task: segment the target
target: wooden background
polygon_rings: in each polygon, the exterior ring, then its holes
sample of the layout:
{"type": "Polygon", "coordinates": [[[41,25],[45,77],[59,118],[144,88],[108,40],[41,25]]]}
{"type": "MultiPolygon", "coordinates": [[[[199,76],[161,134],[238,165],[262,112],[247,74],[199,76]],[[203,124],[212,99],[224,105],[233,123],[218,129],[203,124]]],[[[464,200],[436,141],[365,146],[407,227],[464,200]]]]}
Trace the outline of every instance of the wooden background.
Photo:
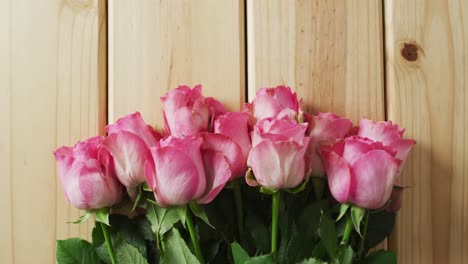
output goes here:
{"type": "Polygon", "coordinates": [[[103,132],[103,126],[132,111],[140,111],[146,120],[162,128],[160,96],[180,84],[204,84],[204,94],[217,97],[233,111],[253,96],[257,88],[287,84],[304,97],[306,111],[333,111],[357,121],[362,116],[380,120],[393,120],[407,129],[407,136],[418,141],[407,162],[400,181],[411,188],[405,191],[403,205],[395,232],[383,246],[397,251],[399,263],[468,263],[468,83],[468,0],[224,0],[142,0],[138,1],[70,0],[0,0],[0,263],[55,263],[55,240],[75,236],[89,238],[91,225],[71,225],[66,222],[76,219],[80,213],[66,204],[61,187],[58,183],[52,151],[61,145],[72,145],[78,140],[103,132]]]}

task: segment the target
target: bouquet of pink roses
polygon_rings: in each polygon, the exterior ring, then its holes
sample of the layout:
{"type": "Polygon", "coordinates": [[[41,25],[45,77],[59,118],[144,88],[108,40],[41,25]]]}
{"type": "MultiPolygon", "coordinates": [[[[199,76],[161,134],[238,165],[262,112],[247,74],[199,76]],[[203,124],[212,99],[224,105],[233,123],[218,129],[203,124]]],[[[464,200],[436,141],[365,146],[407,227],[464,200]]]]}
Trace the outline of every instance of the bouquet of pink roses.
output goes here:
{"type": "Polygon", "coordinates": [[[94,214],[95,224],[91,242],[75,238],[57,241],[57,261],[61,263],[272,263],[396,263],[395,253],[381,250],[369,254],[369,250],[385,238],[393,228],[396,211],[400,209],[402,187],[395,185],[405,160],[415,141],[401,138],[405,130],[389,122],[379,122],[363,119],[355,127],[350,120],[331,113],[306,114],[302,113],[302,102],[288,87],[264,88],[259,90],[254,100],[239,112],[228,112],[219,101],[202,95],[201,86],[193,87],[181,86],[162,96],[165,131],[159,132],[146,124],[138,112],[124,117],[106,127],[107,136],[98,136],[79,142],[73,147],[61,147],[54,152],[59,175],[68,203],[86,212],[76,223],[81,223],[94,214]]]}

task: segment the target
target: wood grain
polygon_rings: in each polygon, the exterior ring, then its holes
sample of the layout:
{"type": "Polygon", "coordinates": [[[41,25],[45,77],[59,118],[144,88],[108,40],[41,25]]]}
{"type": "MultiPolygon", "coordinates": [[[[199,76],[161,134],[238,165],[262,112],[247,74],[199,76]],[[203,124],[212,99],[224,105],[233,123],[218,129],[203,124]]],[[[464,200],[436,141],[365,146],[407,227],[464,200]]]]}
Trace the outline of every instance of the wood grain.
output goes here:
{"type": "Polygon", "coordinates": [[[363,116],[376,119],[384,119],[382,5],[380,1],[345,0],[329,1],[304,1],[296,0],[293,4],[289,1],[248,0],[247,5],[248,41],[248,79],[249,101],[253,98],[257,89],[285,84],[297,91],[299,96],[304,98],[305,110],[309,112],[330,111],[349,117],[356,121],[363,116]]]}
{"type": "Polygon", "coordinates": [[[34,1],[16,0],[3,3],[0,12],[0,121],[2,125],[0,136],[0,165],[2,173],[0,177],[0,203],[2,214],[0,221],[0,263],[55,263],[55,240],[76,236],[89,238],[90,225],[73,225],[66,223],[77,218],[80,213],[67,205],[55,171],[55,163],[52,153],[59,145],[73,145],[77,140],[98,134],[105,121],[105,79],[100,78],[105,71],[105,57],[97,57],[105,55],[105,37],[105,7],[99,6],[97,1],[34,1]]]}
{"type": "Polygon", "coordinates": [[[402,177],[403,184],[411,187],[404,194],[403,207],[398,218],[398,228],[389,245],[398,251],[399,263],[468,263],[468,139],[468,112],[466,106],[468,99],[468,2],[461,0],[444,1],[432,0],[405,1],[401,0],[386,1],[385,10],[385,17],[387,72],[387,97],[389,118],[407,128],[407,136],[417,139],[417,144],[408,161],[402,177]]]}
{"type": "Polygon", "coordinates": [[[227,105],[230,110],[238,109],[245,99],[244,32],[244,12],[243,1],[239,0],[218,1],[214,0],[194,1],[185,0],[141,1],[122,1],[110,1],[109,12],[110,20],[109,31],[109,120],[114,121],[118,118],[134,111],[140,111],[147,122],[154,124],[159,128],[163,128],[160,98],[169,90],[183,84],[191,86],[202,83],[204,95],[215,97],[227,105]]]}

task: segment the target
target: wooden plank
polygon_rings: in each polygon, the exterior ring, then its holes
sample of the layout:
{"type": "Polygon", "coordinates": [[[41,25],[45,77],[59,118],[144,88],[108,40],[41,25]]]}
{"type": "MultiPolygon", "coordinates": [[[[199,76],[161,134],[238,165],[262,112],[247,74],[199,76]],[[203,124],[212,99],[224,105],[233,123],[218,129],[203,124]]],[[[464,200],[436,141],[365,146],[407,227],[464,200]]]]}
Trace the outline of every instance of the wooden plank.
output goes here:
{"type": "Polygon", "coordinates": [[[309,112],[330,111],[349,117],[356,121],[363,116],[375,119],[384,119],[383,60],[382,19],[382,5],[380,1],[345,0],[329,1],[304,1],[296,0],[292,5],[290,1],[247,0],[248,60],[248,78],[249,100],[253,98],[257,89],[285,84],[297,91],[299,96],[304,98],[305,110],[309,112]]]}
{"type": "Polygon", "coordinates": [[[461,0],[444,1],[432,0],[407,1],[401,0],[385,1],[385,19],[387,70],[387,97],[389,118],[407,128],[407,136],[417,139],[417,143],[408,160],[402,176],[402,183],[411,187],[405,191],[402,210],[398,218],[398,228],[390,244],[392,248],[398,249],[399,263],[468,263],[468,138],[468,112],[466,106],[468,99],[468,2],[461,0]]]}
{"type": "Polygon", "coordinates": [[[79,212],[67,205],[55,171],[55,162],[51,153],[60,145],[72,145],[78,140],[97,134],[105,123],[105,83],[99,81],[98,75],[105,66],[105,60],[98,61],[98,55],[106,54],[98,48],[105,26],[102,6],[98,6],[97,0],[85,2],[77,1],[40,1],[11,0],[0,10],[0,77],[0,119],[2,126],[0,137],[0,164],[2,171],[0,178],[0,195],[2,214],[0,221],[0,263],[55,263],[55,240],[76,236],[89,238],[89,225],[71,225],[66,223],[79,217],[79,212]]]}
{"type": "Polygon", "coordinates": [[[140,111],[147,122],[163,128],[160,97],[169,90],[183,84],[193,86],[199,83],[203,84],[205,95],[215,97],[227,105],[230,110],[238,109],[245,99],[244,68],[244,9],[242,0],[217,1],[213,0],[169,0],[157,1],[146,0],[142,1],[111,1],[109,7],[109,120],[113,121],[122,116],[135,111],[140,111]]]}

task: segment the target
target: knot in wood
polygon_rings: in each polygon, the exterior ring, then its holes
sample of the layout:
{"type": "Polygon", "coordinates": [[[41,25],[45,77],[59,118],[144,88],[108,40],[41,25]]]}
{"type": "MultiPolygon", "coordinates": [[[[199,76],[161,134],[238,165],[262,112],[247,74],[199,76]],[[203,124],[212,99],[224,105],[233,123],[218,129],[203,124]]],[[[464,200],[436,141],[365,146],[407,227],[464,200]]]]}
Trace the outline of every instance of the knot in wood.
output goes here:
{"type": "Polygon", "coordinates": [[[418,58],[418,49],[417,45],[409,43],[404,43],[404,46],[402,50],[401,49],[401,54],[407,61],[411,61],[412,62],[417,60],[418,58]]]}

